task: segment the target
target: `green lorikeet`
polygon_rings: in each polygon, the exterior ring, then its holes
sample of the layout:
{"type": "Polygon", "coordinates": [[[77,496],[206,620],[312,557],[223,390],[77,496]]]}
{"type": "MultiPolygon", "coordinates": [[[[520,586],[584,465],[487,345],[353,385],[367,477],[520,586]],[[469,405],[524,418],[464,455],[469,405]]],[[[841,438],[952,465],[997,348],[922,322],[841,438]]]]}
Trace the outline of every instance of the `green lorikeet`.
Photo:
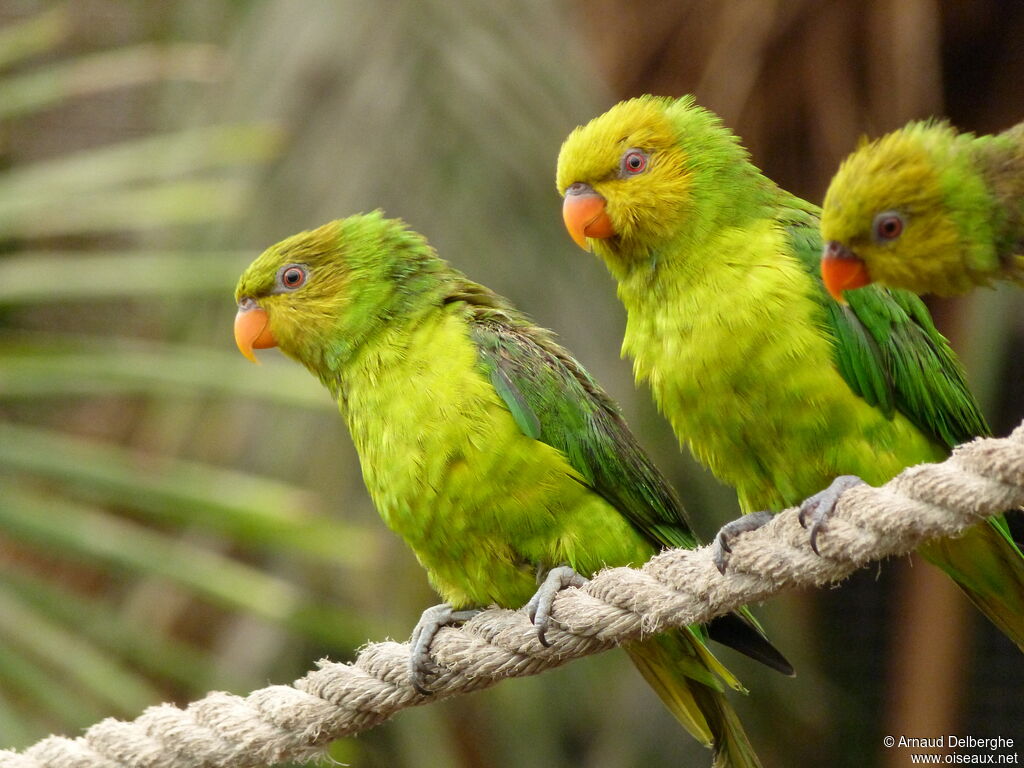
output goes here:
{"type": "MultiPolygon", "coordinates": [[[[243,273],[237,288],[236,340],[243,354],[274,345],[306,366],[335,397],[358,451],[367,488],[384,521],[410,545],[446,605],[426,611],[413,639],[424,654],[438,625],[467,615],[465,610],[493,604],[513,609],[525,604],[537,590],[537,573],[567,567],[588,575],[606,566],[641,564],[662,547],[696,546],[676,495],[639,446],[611,400],[575,359],[501,297],[474,283],[439,258],[419,235],[377,213],[350,217],[295,236],[269,248],[243,273]]],[[[756,628],[746,611],[710,623],[654,637],[626,647],[639,670],[690,733],[716,750],[716,765],[751,766],[759,764],[723,689],[742,687],[704,645],[709,635],[790,674],[792,669],[756,628]]],[[[413,666],[413,681],[422,691],[423,667],[413,666]]]]}
{"type": "MultiPolygon", "coordinates": [[[[649,382],[658,406],[697,459],[737,490],[743,512],[781,509],[798,504],[839,476],[855,476],[878,486],[909,465],[943,458],[953,445],[988,431],[955,357],[916,295],[870,287],[847,294],[848,307],[833,301],[822,286],[818,270],[821,247],[816,208],[777,187],[751,163],[745,150],[715,115],[695,105],[692,98],[641,97],[621,103],[575,131],[565,141],[558,160],[557,181],[567,228],[581,247],[591,246],[618,282],[618,294],[628,313],[622,353],[633,358],[636,380],[649,382]]],[[[960,539],[935,541],[921,549],[923,555],[946,572],[1002,631],[1024,650],[1024,560],[1001,520],[974,527],[960,539]]],[[[845,482],[813,499],[816,535],[845,482]]],[[[727,550],[727,534],[718,543],[727,550]]]]}
{"type": "Polygon", "coordinates": [[[916,122],[863,146],[845,160],[829,186],[821,216],[821,231],[826,244],[820,269],[827,288],[838,300],[845,290],[857,288],[874,281],[922,294],[954,295],[1002,279],[1024,282],[1024,122],[999,135],[958,134],[947,122],[916,122]]]}

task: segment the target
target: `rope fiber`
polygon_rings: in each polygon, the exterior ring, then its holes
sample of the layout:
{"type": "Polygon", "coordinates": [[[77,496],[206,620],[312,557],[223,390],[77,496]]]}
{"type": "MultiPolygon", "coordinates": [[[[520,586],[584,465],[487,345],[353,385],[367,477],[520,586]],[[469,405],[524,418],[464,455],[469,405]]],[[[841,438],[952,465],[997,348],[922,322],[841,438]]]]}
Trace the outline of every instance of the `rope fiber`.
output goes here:
{"type": "Polygon", "coordinates": [[[947,461],[910,467],[882,487],[857,486],[843,493],[828,527],[817,539],[821,557],[812,552],[807,531],[798,524],[796,509],[785,510],[760,529],[734,538],[727,572],[722,576],[712,562],[710,548],[664,551],[639,569],[611,568],[598,573],[585,587],[564,590],[556,596],[547,647],[541,645],[524,611],[488,609],[460,627],[441,629],[431,647],[439,672],[432,680],[433,695],[418,694],[408,680],[409,643],[383,642],[367,645],[351,664],[320,660],[318,668],[290,685],[273,685],[243,697],[215,691],[182,709],[168,703],[150,707],[132,722],[104,719],[77,738],[50,736],[21,752],[0,750],[1,768],[252,768],[321,757],[330,741],[373,728],[403,709],[491,686],[506,678],[532,675],[668,628],[701,622],[793,587],[819,586],[842,579],[870,561],[910,552],[929,539],[956,535],[987,517],[1024,506],[1024,423],[1007,438],[980,438],[958,447],[947,461]]]}

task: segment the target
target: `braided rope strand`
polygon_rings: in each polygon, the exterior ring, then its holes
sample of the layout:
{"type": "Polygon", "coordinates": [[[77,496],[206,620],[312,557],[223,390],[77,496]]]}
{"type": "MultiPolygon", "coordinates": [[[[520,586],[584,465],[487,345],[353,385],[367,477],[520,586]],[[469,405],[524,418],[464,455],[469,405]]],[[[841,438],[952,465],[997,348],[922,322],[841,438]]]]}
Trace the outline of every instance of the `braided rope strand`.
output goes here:
{"type": "Polygon", "coordinates": [[[182,709],[166,703],[148,708],[133,722],[104,719],[78,738],[51,736],[20,752],[0,751],[0,768],[252,768],[319,757],[330,741],[373,728],[405,708],[492,686],[503,679],[534,674],[670,627],[705,622],[745,604],[759,602],[787,588],[823,585],[840,580],[868,562],[909,552],[930,539],[958,534],[985,518],[1024,505],[1024,428],[1022,424],[1007,438],[982,438],[958,447],[946,462],[913,466],[880,488],[857,486],[843,494],[826,531],[819,538],[820,557],[810,550],[808,533],[798,524],[796,509],[785,510],[760,529],[736,538],[725,576],[714,567],[709,548],[663,551],[639,569],[613,568],[598,573],[585,587],[558,593],[553,612],[556,620],[547,635],[551,647],[541,646],[525,612],[495,609],[483,612],[459,628],[442,628],[431,647],[440,671],[432,683],[436,693],[427,697],[416,692],[408,681],[409,644],[392,642],[371,643],[349,665],[322,660],[316,669],[290,685],[273,685],[242,697],[216,691],[182,709]]]}

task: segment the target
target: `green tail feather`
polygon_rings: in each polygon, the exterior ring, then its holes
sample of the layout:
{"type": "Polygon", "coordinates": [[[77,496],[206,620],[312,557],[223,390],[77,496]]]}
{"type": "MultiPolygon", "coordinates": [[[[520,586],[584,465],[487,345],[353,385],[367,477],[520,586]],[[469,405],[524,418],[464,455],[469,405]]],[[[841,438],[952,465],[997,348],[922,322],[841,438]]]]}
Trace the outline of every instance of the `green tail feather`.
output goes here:
{"type": "Polygon", "coordinates": [[[645,679],[680,723],[699,741],[714,751],[713,768],[761,768],[761,764],[743,728],[738,716],[725,696],[726,685],[740,687],[729,672],[724,682],[716,675],[722,668],[718,661],[715,674],[708,668],[706,658],[710,654],[694,634],[685,629],[656,636],[639,643],[628,645],[625,649],[645,679]]]}
{"type": "Polygon", "coordinates": [[[949,575],[980,610],[1024,652],[1024,557],[1007,532],[1004,519],[998,518],[987,524],[976,525],[959,538],[935,540],[919,548],[920,554],[949,575]]]}

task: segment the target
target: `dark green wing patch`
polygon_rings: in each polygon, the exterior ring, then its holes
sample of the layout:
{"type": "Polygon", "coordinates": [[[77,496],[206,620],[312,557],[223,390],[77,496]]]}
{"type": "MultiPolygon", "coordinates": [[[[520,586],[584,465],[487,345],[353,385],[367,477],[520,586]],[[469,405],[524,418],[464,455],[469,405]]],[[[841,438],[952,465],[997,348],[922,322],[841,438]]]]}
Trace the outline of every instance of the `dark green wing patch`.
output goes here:
{"type": "Polygon", "coordinates": [[[827,302],[828,325],[834,334],[836,363],[843,378],[850,384],[851,388],[871,405],[879,408],[890,419],[896,412],[891,382],[880,365],[870,364],[881,359],[882,353],[875,340],[851,310],[834,302],[827,302]]]}
{"type": "Polygon", "coordinates": [[[490,380],[495,389],[508,407],[517,425],[526,436],[540,440],[542,432],[540,421],[521,392],[513,382],[506,368],[500,360],[490,368],[490,380]]]}
{"type": "Polygon", "coordinates": [[[640,447],[612,401],[581,366],[544,331],[506,313],[487,312],[471,319],[471,335],[479,351],[479,363],[524,434],[558,449],[589,486],[625,516],[656,547],[693,547],[697,544],[676,494],[640,447]]]}
{"type": "Polygon", "coordinates": [[[891,380],[895,407],[921,429],[950,448],[980,435],[988,435],[990,431],[978,404],[969,389],[962,366],[946,340],[935,328],[927,309],[919,297],[907,291],[882,289],[873,286],[846,293],[850,311],[845,314],[855,316],[877,343],[879,363],[891,380]]]}
{"type": "Polygon", "coordinates": [[[951,448],[976,436],[989,434],[989,429],[976,401],[968,388],[962,366],[946,340],[935,328],[927,309],[919,297],[909,292],[870,286],[846,293],[847,307],[835,302],[825,290],[820,277],[821,242],[813,209],[804,204],[783,217],[795,255],[814,278],[817,299],[823,307],[826,330],[834,339],[836,367],[852,390],[889,417],[899,412],[937,442],[951,448]]]}

